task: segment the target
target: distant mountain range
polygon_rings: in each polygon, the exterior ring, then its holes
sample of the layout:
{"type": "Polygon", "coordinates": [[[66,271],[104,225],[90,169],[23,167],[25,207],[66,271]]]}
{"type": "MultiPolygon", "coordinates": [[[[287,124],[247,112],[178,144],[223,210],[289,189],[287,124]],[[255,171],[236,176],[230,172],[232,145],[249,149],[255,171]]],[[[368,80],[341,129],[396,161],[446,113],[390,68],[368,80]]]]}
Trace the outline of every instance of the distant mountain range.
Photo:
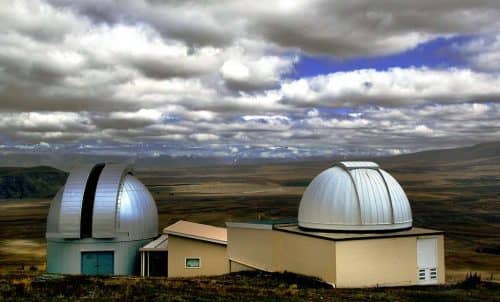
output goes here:
{"type": "Polygon", "coordinates": [[[497,165],[500,163],[500,142],[491,142],[487,143],[483,143],[471,146],[449,149],[442,149],[425,151],[401,155],[389,157],[381,158],[378,160],[379,162],[395,164],[404,164],[404,162],[411,162],[412,164],[431,165],[439,164],[458,165],[488,165],[492,164],[497,165]]]}
{"type": "MultiPolygon", "coordinates": [[[[67,171],[77,165],[84,163],[109,162],[126,162],[133,163],[135,168],[139,170],[159,170],[173,168],[194,167],[224,165],[237,165],[281,163],[291,162],[296,163],[304,161],[326,161],[349,160],[343,157],[334,158],[335,156],[328,157],[273,159],[247,158],[203,157],[193,157],[189,156],[181,157],[174,157],[166,155],[162,155],[157,157],[137,157],[133,158],[126,156],[53,153],[49,154],[39,153],[22,153],[20,154],[3,154],[0,166],[21,167],[46,166],[50,166],[67,171]]],[[[500,155],[500,142],[492,142],[488,143],[483,143],[472,146],[449,149],[432,150],[394,156],[369,158],[381,162],[394,162],[415,161],[423,163],[431,163],[451,161],[475,161],[499,159],[500,155]]]]}
{"type": "Polygon", "coordinates": [[[287,158],[242,158],[220,157],[209,157],[175,156],[164,155],[156,156],[140,156],[134,157],[118,155],[103,155],[81,154],[59,153],[55,154],[33,153],[26,153],[16,154],[10,153],[1,156],[2,160],[0,166],[20,167],[47,166],[51,166],[66,171],[70,170],[77,165],[102,162],[115,163],[128,163],[133,164],[135,169],[142,170],[158,170],[174,168],[205,167],[223,165],[247,165],[273,163],[279,163],[326,160],[332,159],[327,157],[287,158]]]}

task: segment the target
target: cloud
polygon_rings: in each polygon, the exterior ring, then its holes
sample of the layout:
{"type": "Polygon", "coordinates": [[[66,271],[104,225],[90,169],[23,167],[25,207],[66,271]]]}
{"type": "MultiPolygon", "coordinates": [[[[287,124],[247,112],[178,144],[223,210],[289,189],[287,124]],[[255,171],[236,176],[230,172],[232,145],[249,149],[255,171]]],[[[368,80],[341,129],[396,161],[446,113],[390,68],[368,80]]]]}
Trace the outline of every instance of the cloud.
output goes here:
{"type": "Polygon", "coordinates": [[[489,72],[497,72],[500,67],[500,35],[496,34],[486,34],[463,43],[456,43],[455,48],[463,57],[463,58],[469,65],[478,70],[489,72]]]}
{"type": "Polygon", "coordinates": [[[307,125],[313,128],[332,128],[337,129],[348,128],[353,129],[366,127],[370,127],[370,121],[363,119],[339,119],[335,118],[329,119],[325,119],[317,117],[313,117],[306,120],[307,125]]]}
{"type": "Polygon", "coordinates": [[[4,31],[3,33],[11,34],[15,32],[43,42],[48,42],[61,41],[67,35],[80,29],[81,22],[71,14],[68,14],[67,11],[54,9],[51,5],[45,2],[36,0],[24,0],[22,1],[13,1],[9,3],[4,3],[0,9],[0,25],[4,31]]]}
{"type": "MultiPolygon", "coordinates": [[[[142,115],[147,116],[145,111],[135,113],[133,117],[127,115],[130,127],[105,127],[90,113],[86,119],[75,118],[81,114],[60,113],[52,116],[40,113],[29,115],[36,118],[28,119],[26,114],[9,114],[8,120],[3,113],[1,121],[10,121],[0,126],[1,133],[8,134],[14,145],[27,146],[47,142],[46,149],[61,147],[69,151],[73,149],[81,151],[80,146],[90,146],[84,150],[102,149],[103,143],[108,152],[129,150],[126,152],[143,152],[135,146],[169,154],[199,155],[221,154],[226,151],[228,157],[236,155],[234,147],[238,149],[238,156],[306,156],[340,154],[391,154],[395,152],[405,152],[424,149],[430,145],[437,147],[450,147],[496,139],[500,139],[500,105],[493,103],[463,103],[459,104],[437,105],[433,104],[406,108],[376,107],[360,108],[356,115],[342,115],[323,110],[320,116],[310,116],[307,110],[289,115],[246,115],[231,120],[221,117],[217,117],[211,120],[199,120],[154,118],[146,125],[134,124],[134,118],[140,119],[142,115]],[[196,144],[197,148],[188,148],[189,142],[196,144]],[[47,125],[42,124],[47,120],[51,122],[47,125]],[[22,121],[30,121],[27,125],[22,121]]],[[[121,113],[113,118],[124,117],[121,113]]]]}
{"type": "Polygon", "coordinates": [[[496,74],[481,73],[466,69],[441,69],[413,68],[394,68],[384,71],[379,71],[372,69],[367,69],[344,72],[340,72],[292,81],[284,83],[280,90],[283,102],[299,106],[315,106],[319,105],[331,107],[348,107],[364,105],[403,106],[433,102],[452,103],[467,101],[483,102],[500,100],[500,76],[496,74]]]}
{"type": "Polygon", "coordinates": [[[190,138],[200,142],[210,141],[214,141],[219,139],[219,136],[209,133],[194,133],[196,134],[192,134],[189,136],[190,138]]]}
{"type": "Polygon", "coordinates": [[[318,117],[319,115],[319,111],[315,108],[313,108],[307,112],[307,116],[310,117],[318,117]]]}
{"type": "Polygon", "coordinates": [[[368,153],[383,154],[433,147],[461,145],[500,138],[499,125],[500,76],[498,70],[500,3],[496,1],[422,1],[407,3],[392,0],[335,2],[318,0],[261,2],[257,1],[111,1],[18,0],[0,6],[0,145],[24,150],[61,148],[66,150],[138,153],[137,149],[175,154],[224,154],[228,156],[312,156],[330,154],[368,153]],[[443,69],[421,66],[402,68],[347,70],[309,76],[300,75],[301,68],[308,69],[306,57],[346,60],[350,58],[397,54],[438,37],[447,44],[447,37],[469,37],[453,49],[466,63],[458,67],[443,69]]]}
{"type": "Polygon", "coordinates": [[[43,112],[27,112],[25,113],[8,113],[0,114],[1,117],[0,122],[0,128],[4,131],[14,130],[33,131],[47,131],[86,130],[91,127],[90,122],[87,116],[81,114],[64,112],[55,112],[51,113],[43,112]]]}
{"type": "Polygon", "coordinates": [[[249,91],[258,89],[271,88],[278,85],[283,75],[290,73],[293,67],[293,64],[297,62],[299,58],[293,57],[264,56],[259,58],[248,58],[230,59],[225,62],[220,69],[220,73],[226,84],[230,88],[238,91],[249,91]]]}
{"type": "Polygon", "coordinates": [[[126,129],[144,127],[150,125],[155,124],[159,122],[162,115],[162,112],[152,109],[141,109],[135,112],[121,112],[119,111],[108,114],[96,114],[93,118],[94,123],[101,128],[109,128],[126,129]]]}

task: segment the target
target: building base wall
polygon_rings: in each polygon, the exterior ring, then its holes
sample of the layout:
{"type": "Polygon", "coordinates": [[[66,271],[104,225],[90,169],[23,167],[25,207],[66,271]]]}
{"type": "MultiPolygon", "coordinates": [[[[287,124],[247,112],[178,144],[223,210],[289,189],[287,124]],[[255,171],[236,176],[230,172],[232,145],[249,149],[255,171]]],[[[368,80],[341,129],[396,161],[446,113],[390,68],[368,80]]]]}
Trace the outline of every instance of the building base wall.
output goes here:
{"type": "Polygon", "coordinates": [[[436,254],[437,279],[425,282],[418,281],[419,269],[417,262],[417,240],[422,237],[415,236],[411,237],[387,238],[364,240],[360,240],[342,241],[336,242],[336,286],[340,288],[367,287],[381,287],[417,285],[443,284],[445,280],[443,235],[430,237],[437,239],[436,254]]]}
{"type": "Polygon", "coordinates": [[[228,227],[228,256],[231,261],[231,271],[233,272],[248,267],[270,272],[282,272],[286,271],[322,279],[330,283],[335,283],[335,242],[301,235],[262,228],[254,228],[228,227]]]}
{"type": "Polygon", "coordinates": [[[231,272],[242,270],[246,267],[271,272],[282,272],[286,271],[309,276],[317,277],[337,287],[344,288],[444,284],[445,280],[444,245],[444,238],[443,234],[429,235],[417,235],[397,237],[390,233],[382,236],[363,238],[363,234],[352,239],[342,236],[337,240],[322,238],[317,235],[297,233],[259,227],[236,227],[228,226],[228,256],[231,263],[231,272]],[[431,238],[436,240],[432,263],[426,270],[426,278],[437,272],[432,280],[420,281],[422,264],[417,263],[417,240],[431,238]]]}
{"type": "Polygon", "coordinates": [[[254,271],[258,269],[256,269],[251,267],[235,261],[231,260],[229,261],[230,269],[230,273],[236,272],[247,271],[254,271]]]}
{"type": "Polygon", "coordinates": [[[273,260],[273,254],[275,242],[275,234],[276,232],[270,229],[258,229],[234,227],[228,227],[228,242],[227,251],[229,259],[237,262],[260,270],[272,272],[276,270],[276,267],[273,260]]]}
{"type": "Polygon", "coordinates": [[[336,267],[335,242],[321,239],[283,232],[275,231],[274,234],[275,239],[274,246],[274,270],[281,272],[287,271],[307,276],[319,278],[331,284],[336,283],[335,275],[336,267]]]}
{"type": "Polygon", "coordinates": [[[53,240],[49,239],[47,242],[47,272],[57,274],[68,274],[77,275],[81,274],[81,252],[88,252],[112,251],[114,255],[114,275],[132,275],[138,273],[139,265],[139,248],[152,240],[150,239],[132,241],[118,242],[107,240],[86,239],[82,240],[53,240]]]}

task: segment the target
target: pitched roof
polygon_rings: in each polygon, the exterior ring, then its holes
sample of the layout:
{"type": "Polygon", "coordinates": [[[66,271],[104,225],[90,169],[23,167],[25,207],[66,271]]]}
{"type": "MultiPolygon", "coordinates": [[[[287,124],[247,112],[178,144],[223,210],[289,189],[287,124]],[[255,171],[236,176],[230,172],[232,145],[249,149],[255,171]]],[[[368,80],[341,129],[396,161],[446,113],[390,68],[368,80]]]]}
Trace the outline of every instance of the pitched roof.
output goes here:
{"type": "Polygon", "coordinates": [[[196,223],[181,220],[163,229],[163,233],[166,234],[189,238],[198,240],[227,245],[227,232],[226,228],[216,227],[214,226],[196,223]]]}
{"type": "Polygon", "coordinates": [[[144,246],[140,248],[140,251],[168,251],[168,235],[161,235],[156,239],[150,242],[144,246]]]}

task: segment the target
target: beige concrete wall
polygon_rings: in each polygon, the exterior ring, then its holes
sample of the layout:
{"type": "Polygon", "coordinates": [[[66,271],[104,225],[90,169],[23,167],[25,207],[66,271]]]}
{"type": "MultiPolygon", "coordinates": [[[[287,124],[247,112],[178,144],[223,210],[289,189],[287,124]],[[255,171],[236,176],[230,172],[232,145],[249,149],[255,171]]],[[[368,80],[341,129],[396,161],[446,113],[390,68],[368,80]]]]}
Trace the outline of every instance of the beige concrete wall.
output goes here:
{"type": "MultiPolygon", "coordinates": [[[[229,259],[241,265],[255,268],[267,271],[287,271],[310,276],[318,277],[328,282],[335,283],[335,242],[306,236],[272,230],[236,228],[228,227],[228,253],[229,259]]],[[[235,269],[239,266],[235,265],[235,269]]]]}
{"type": "Polygon", "coordinates": [[[229,260],[234,260],[241,264],[262,270],[269,271],[276,271],[273,262],[273,236],[275,232],[271,230],[228,227],[228,248],[227,248],[229,260]]]}
{"type": "Polygon", "coordinates": [[[438,280],[439,284],[445,284],[446,280],[446,276],[445,253],[445,248],[444,235],[439,235],[441,236],[438,236],[438,265],[438,280]]]}
{"type": "Polygon", "coordinates": [[[230,259],[230,272],[250,271],[255,271],[256,269],[242,264],[235,261],[231,261],[230,259]]]}
{"type": "MultiPolygon", "coordinates": [[[[267,271],[287,271],[320,278],[339,287],[365,287],[411,285],[417,284],[417,237],[384,238],[361,240],[333,241],[274,230],[235,228],[229,227],[228,232],[228,258],[238,263],[232,271],[237,271],[246,266],[267,271]]],[[[434,235],[437,239],[438,283],[445,283],[444,240],[442,235],[434,235]]]]}
{"type": "Polygon", "coordinates": [[[168,277],[185,277],[219,275],[229,273],[229,264],[225,245],[217,244],[199,240],[185,238],[173,235],[169,235],[168,250],[168,277]],[[185,268],[185,258],[191,258],[189,257],[200,258],[201,262],[201,268],[185,268]]]}
{"type": "Polygon", "coordinates": [[[367,240],[340,241],[336,243],[337,269],[336,275],[337,279],[336,287],[365,287],[405,285],[416,284],[417,280],[416,253],[416,237],[402,237],[400,238],[390,238],[367,240]]]}
{"type": "Polygon", "coordinates": [[[335,283],[335,242],[312,237],[277,231],[274,232],[275,238],[274,253],[275,267],[276,271],[287,271],[304,275],[309,276],[317,277],[329,283],[335,283]]]}
{"type": "MultiPolygon", "coordinates": [[[[336,243],[336,283],[337,287],[362,287],[385,286],[412,285],[417,283],[417,276],[418,272],[417,263],[417,237],[402,237],[400,238],[390,238],[366,240],[340,241],[336,243]]],[[[444,283],[445,270],[444,263],[444,253],[443,236],[433,236],[438,238],[438,249],[437,253],[438,261],[438,283],[444,283]]]]}

